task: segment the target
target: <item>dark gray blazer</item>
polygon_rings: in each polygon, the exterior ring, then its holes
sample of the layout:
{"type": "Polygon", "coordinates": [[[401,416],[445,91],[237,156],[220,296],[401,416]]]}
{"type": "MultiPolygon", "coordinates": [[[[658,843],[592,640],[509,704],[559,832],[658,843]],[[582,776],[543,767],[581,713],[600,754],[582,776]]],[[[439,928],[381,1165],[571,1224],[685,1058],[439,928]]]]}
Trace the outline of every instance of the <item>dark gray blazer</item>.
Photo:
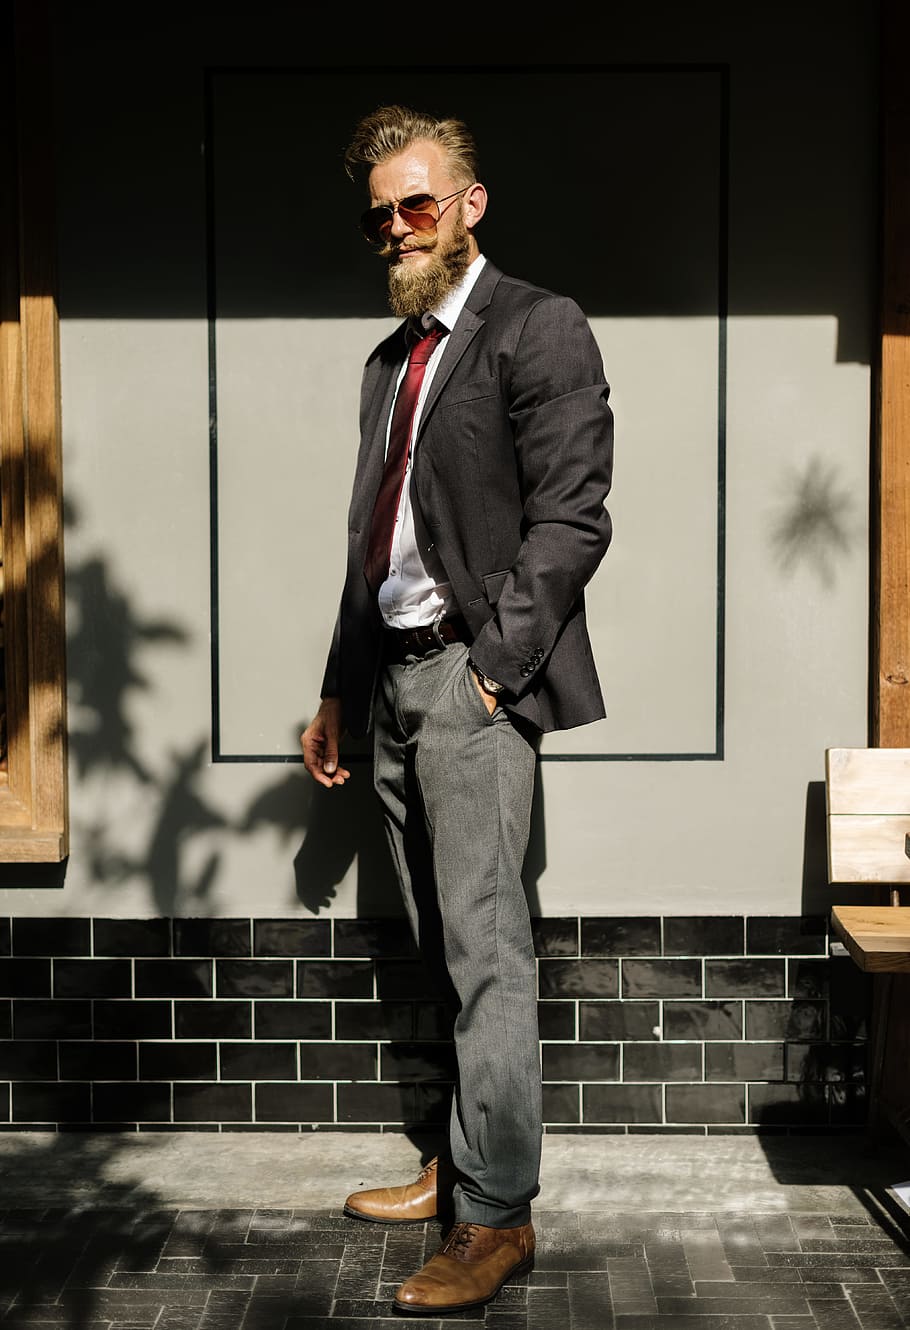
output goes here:
{"type": "MultiPolygon", "coordinates": [[[[447,342],[424,405],[415,446],[411,486],[417,528],[438,554],[473,638],[470,654],[482,670],[507,688],[506,706],[546,732],[595,721],[605,713],[585,621],[583,592],[610,543],[612,527],[604,502],[611,486],[613,421],[600,353],[585,316],[574,301],[504,275],[487,261],[447,342]]],[[[369,731],[382,626],[363,572],[369,525],[383,465],[386,424],[405,348],[404,323],[371,354],[364,371],[360,411],[361,439],[350,508],[346,578],[321,695],[341,697],[345,728],[357,738],[369,731]]]]}

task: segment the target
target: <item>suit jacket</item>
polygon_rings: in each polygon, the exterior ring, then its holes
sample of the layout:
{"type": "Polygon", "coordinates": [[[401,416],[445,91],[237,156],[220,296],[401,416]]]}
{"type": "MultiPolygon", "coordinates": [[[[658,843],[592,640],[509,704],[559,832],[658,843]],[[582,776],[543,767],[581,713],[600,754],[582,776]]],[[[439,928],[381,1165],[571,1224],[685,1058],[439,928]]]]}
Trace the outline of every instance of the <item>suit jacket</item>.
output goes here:
{"type": "MultiPolygon", "coordinates": [[[[601,356],[585,316],[574,301],[504,275],[488,259],[449,337],[424,404],[415,446],[410,495],[429,548],[435,547],[472,636],[471,655],[482,671],[506,687],[505,706],[544,731],[574,727],[602,717],[605,712],[585,621],[584,590],[610,543],[612,527],[604,502],[611,486],[613,421],[601,356]]],[[[398,372],[406,355],[404,323],[369,357],[363,374],[360,417],[361,439],[349,512],[347,573],[321,695],[341,697],[345,727],[357,738],[369,731],[382,625],[362,570],[372,512],[383,466],[386,427],[398,372]]]]}

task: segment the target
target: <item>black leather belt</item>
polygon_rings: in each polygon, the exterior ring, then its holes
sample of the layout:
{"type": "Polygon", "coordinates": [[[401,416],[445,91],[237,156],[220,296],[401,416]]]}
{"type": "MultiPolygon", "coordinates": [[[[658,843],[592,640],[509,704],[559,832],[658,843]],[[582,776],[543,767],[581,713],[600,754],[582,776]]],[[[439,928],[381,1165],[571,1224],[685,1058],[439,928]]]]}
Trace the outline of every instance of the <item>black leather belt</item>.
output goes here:
{"type": "Polygon", "coordinates": [[[468,643],[472,640],[465,620],[459,615],[437,621],[432,624],[406,629],[386,628],[383,632],[383,648],[385,659],[402,664],[408,656],[422,657],[458,641],[468,643]]]}

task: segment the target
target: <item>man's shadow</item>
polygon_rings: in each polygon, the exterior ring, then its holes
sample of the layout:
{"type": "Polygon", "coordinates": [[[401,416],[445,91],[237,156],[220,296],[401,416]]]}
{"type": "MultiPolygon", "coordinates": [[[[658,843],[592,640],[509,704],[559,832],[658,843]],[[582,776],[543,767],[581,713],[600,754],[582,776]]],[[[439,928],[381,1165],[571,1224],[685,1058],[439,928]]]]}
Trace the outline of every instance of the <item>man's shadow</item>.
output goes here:
{"type": "MultiPolygon", "coordinates": [[[[341,763],[348,766],[352,777],[342,786],[330,790],[319,786],[306,775],[296,771],[291,779],[294,800],[303,795],[305,834],[293,861],[297,896],[304,908],[315,916],[329,908],[343,880],[356,866],[356,918],[361,919],[392,916],[404,917],[404,909],[382,820],[381,808],[372,783],[372,766],[366,746],[362,745],[341,757],[341,763]]],[[[540,763],[538,759],[532,802],[529,843],[524,865],[523,880],[532,918],[540,916],[539,881],[546,866],[544,802],[540,763]]]]}

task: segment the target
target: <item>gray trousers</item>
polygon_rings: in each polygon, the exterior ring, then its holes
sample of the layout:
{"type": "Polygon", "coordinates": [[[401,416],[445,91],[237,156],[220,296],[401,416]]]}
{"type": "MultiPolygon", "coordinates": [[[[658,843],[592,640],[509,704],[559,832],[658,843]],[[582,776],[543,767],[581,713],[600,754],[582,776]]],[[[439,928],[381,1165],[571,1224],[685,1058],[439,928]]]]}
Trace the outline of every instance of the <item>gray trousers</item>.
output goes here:
{"type": "Polygon", "coordinates": [[[457,1074],[450,1124],[450,1149],[455,1172],[454,1207],[456,1220],[502,1228],[530,1221],[530,1201],[538,1194],[542,1127],[536,972],[528,907],[520,875],[528,843],[537,736],[518,727],[501,706],[490,717],[474,681],[464,644],[455,643],[424,658],[384,664],[380,672],[374,714],[374,779],[407,912],[422,957],[432,967],[441,952],[456,999],[454,1034],[457,1074]]]}

